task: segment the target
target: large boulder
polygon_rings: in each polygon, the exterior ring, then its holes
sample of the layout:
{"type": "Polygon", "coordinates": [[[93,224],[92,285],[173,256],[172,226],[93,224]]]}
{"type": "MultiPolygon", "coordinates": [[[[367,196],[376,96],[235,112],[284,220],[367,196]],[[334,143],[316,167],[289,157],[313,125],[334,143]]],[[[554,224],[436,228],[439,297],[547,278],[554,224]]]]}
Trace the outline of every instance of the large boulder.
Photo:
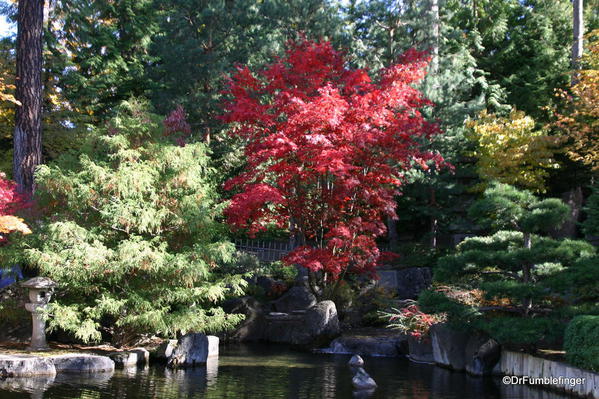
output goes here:
{"type": "Polygon", "coordinates": [[[318,303],[305,311],[296,310],[290,314],[279,312],[272,312],[265,316],[266,324],[264,331],[264,340],[271,342],[286,343],[304,347],[320,347],[325,346],[340,333],[340,329],[338,317],[334,302],[327,300],[318,303]]]}
{"type": "Polygon", "coordinates": [[[317,301],[313,293],[305,286],[295,286],[290,289],[278,299],[272,302],[273,307],[276,312],[286,313],[290,313],[297,310],[306,310],[316,305],[317,301]]]}
{"type": "Polygon", "coordinates": [[[425,363],[434,363],[433,351],[432,344],[432,340],[428,337],[421,339],[416,338],[412,336],[408,336],[408,342],[409,352],[408,357],[412,360],[416,362],[425,363]]]}
{"type": "Polygon", "coordinates": [[[197,333],[190,333],[183,336],[178,342],[177,346],[173,351],[168,360],[169,367],[187,367],[206,364],[208,358],[214,358],[218,357],[219,349],[219,338],[215,336],[206,336],[205,334],[197,333]]]}
{"type": "Polygon", "coordinates": [[[417,267],[415,268],[409,268],[397,270],[397,289],[398,299],[415,299],[419,296],[421,292],[430,287],[432,280],[432,276],[431,269],[427,267],[417,267]]]}
{"type": "Polygon", "coordinates": [[[327,344],[340,333],[340,327],[336,307],[333,301],[327,300],[318,303],[307,310],[305,314],[301,328],[297,329],[293,335],[291,343],[297,345],[320,346],[327,344]]]}
{"type": "Polygon", "coordinates": [[[466,363],[465,368],[468,373],[481,376],[494,374],[494,370],[497,364],[499,363],[501,355],[501,347],[497,341],[482,333],[473,333],[470,337],[466,346],[465,351],[466,363]]]}
{"type": "Polygon", "coordinates": [[[500,346],[496,341],[485,334],[477,332],[473,332],[459,331],[451,328],[445,324],[437,324],[432,326],[430,332],[433,351],[433,357],[436,364],[456,370],[465,370],[469,373],[476,375],[488,375],[493,373],[493,370],[500,358],[501,350],[500,346]]]}
{"type": "Polygon", "coordinates": [[[430,334],[432,342],[433,356],[434,362],[439,365],[447,367],[456,370],[465,370],[466,358],[465,349],[469,339],[469,334],[463,331],[457,331],[448,327],[445,323],[432,325],[430,329],[430,334]]]}
{"type": "Polygon", "coordinates": [[[228,313],[237,313],[245,315],[245,319],[233,331],[226,333],[225,338],[228,340],[240,342],[249,341],[255,341],[262,340],[265,335],[264,331],[266,327],[266,323],[262,306],[255,298],[250,297],[236,298],[226,302],[222,308],[228,313]]]}

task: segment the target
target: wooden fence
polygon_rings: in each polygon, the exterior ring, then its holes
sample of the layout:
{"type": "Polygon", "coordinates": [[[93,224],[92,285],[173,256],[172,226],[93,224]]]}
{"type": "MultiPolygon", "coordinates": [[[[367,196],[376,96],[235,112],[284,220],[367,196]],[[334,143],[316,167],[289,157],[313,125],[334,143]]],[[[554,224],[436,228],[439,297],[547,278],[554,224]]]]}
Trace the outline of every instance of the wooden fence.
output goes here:
{"type": "Polygon", "coordinates": [[[239,239],[235,241],[235,245],[238,250],[255,255],[262,262],[274,262],[279,260],[291,251],[294,247],[289,241],[273,241],[261,240],[239,239]]]}

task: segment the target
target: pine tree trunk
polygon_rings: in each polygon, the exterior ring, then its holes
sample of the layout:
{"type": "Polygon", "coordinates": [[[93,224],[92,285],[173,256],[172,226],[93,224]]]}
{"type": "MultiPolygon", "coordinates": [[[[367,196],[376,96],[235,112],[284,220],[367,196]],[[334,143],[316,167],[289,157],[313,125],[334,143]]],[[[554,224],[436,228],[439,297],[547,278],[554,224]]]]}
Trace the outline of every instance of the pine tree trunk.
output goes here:
{"type": "Polygon", "coordinates": [[[42,43],[44,4],[44,0],[20,0],[18,4],[18,29],[16,55],[17,66],[16,73],[16,99],[22,104],[17,107],[15,118],[13,167],[14,179],[19,185],[20,191],[31,195],[34,190],[34,170],[41,162],[42,86],[42,43]]]}

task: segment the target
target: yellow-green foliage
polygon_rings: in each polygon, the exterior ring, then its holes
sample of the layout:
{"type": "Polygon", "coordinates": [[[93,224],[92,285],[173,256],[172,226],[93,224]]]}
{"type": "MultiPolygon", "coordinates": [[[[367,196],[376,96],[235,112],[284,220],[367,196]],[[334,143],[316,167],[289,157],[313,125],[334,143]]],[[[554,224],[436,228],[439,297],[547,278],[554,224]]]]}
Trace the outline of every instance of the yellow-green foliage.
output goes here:
{"type": "Polygon", "coordinates": [[[171,336],[188,331],[214,331],[231,327],[242,317],[226,314],[217,304],[228,295],[240,293],[246,284],[241,276],[228,274],[221,266],[234,258],[234,246],[223,238],[223,227],[216,221],[223,207],[216,194],[214,174],[205,144],[195,143],[179,146],[163,135],[161,119],[145,111],[143,103],[129,102],[120,108],[116,117],[105,127],[92,130],[80,154],[68,153],[37,170],[37,202],[44,214],[29,236],[18,236],[7,246],[0,248],[0,264],[24,263],[59,283],[58,293],[51,307],[50,328],[63,328],[85,341],[100,341],[102,326],[114,329],[114,337],[143,333],[171,336]]]}
{"type": "Polygon", "coordinates": [[[599,28],[587,35],[588,44],[587,51],[581,61],[582,68],[576,72],[577,83],[571,88],[571,94],[563,92],[559,94],[566,100],[567,109],[562,115],[558,115],[557,127],[564,131],[569,139],[567,151],[569,156],[575,161],[579,161],[592,168],[595,172],[599,171],[599,46],[599,28]]]}
{"type": "Polygon", "coordinates": [[[496,181],[540,192],[545,192],[545,180],[548,175],[548,169],[559,167],[554,158],[560,138],[549,136],[542,130],[535,129],[535,122],[532,118],[517,110],[513,110],[507,118],[483,111],[476,120],[469,121],[467,124],[470,129],[469,138],[478,145],[473,155],[477,158],[477,166],[478,172],[483,181],[496,181]]]}

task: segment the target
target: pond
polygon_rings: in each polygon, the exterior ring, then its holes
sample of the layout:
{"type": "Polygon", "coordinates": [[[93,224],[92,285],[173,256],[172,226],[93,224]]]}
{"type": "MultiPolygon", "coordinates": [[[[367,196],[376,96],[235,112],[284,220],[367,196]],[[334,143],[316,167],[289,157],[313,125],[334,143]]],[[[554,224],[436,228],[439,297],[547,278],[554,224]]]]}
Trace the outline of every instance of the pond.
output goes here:
{"type": "MultiPolygon", "coordinates": [[[[33,398],[60,399],[95,398],[140,399],[144,398],[161,399],[225,398],[236,399],[302,398],[317,399],[363,397],[353,395],[351,383],[351,375],[347,363],[349,356],[302,353],[290,350],[285,347],[270,345],[236,345],[221,348],[220,358],[204,367],[173,371],[157,365],[143,369],[117,370],[113,374],[92,378],[73,375],[59,375],[52,379],[0,379],[0,399],[33,398]]],[[[367,398],[404,399],[467,399],[490,398],[505,399],[528,398],[560,399],[568,397],[525,386],[512,387],[503,385],[500,378],[479,378],[429,365],[412,363],[406,359],[384,358],[365,358],[367,372],[377,381],[379,388],[367,398]]]]}

